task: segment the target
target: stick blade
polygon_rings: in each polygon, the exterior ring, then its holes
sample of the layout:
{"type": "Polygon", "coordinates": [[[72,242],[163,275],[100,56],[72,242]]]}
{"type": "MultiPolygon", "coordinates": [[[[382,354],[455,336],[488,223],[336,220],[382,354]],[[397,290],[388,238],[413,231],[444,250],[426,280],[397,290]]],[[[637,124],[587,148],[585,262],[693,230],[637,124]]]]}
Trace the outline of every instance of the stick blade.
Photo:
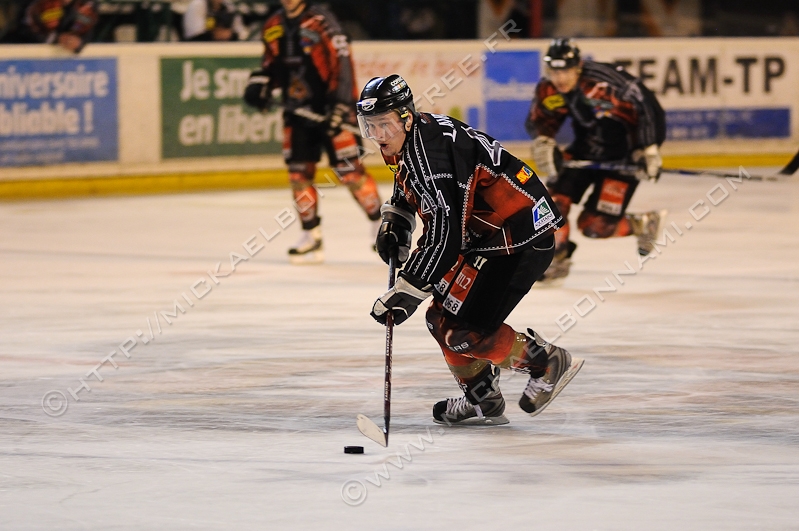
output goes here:
{"type": "Polygon", "coordinates": [[[363,435],[384,447],[387,447],[387,435],[384,430],[363,414],[358,414],[356,420],[357,426],[359,430],[363,435]]]}
{"type": "Polygon", "coordinates": [[[799,168],[799,152],[797,152],[788,164],[780,170],[779,174],[784,175],[793,175],[799,168]]]}

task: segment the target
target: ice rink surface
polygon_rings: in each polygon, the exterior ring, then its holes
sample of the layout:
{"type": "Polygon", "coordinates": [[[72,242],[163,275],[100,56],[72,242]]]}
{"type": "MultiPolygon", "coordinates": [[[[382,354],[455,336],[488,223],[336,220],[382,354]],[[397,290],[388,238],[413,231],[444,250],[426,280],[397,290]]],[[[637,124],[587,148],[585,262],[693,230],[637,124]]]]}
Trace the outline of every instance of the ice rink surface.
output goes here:
{"type": "Polygon", "coordinates": [[[367,315],[374,298],[386,291],[387,269],[371,250],[366,220],[344,188],[323,189],[322,209],[327,259],[323,266],[291,267],[284,253],[300,231],[282,211],[291,206],[288,190],[0,203],[0,253],[4,278],[0,293],[0,530],[182,530],[347,529],[406,530],[525,529],[594,530],[799,530],[799,182],[756,182],[669,176],[640,186],[629,211],[668,208],[672,239],[651,259],[639,264],[633,238],[593,241],[578,236],[572,274],[561,288],[534,288],[508,320],[518,331],[530,326],[587,361],[581,372],[542,415],[530,419],[515,405],[527,378],[502,372],[510,425],[491,428],[439,427],[430,421],[433,402],[460,393],[419,313],[395,330],[391,444],[385,450],[358,433],[354,416],[363,412],[382,425],[384,330],[367,315]],[[365,455],[344,455],[344,445],[364,445],[365,455]]]}

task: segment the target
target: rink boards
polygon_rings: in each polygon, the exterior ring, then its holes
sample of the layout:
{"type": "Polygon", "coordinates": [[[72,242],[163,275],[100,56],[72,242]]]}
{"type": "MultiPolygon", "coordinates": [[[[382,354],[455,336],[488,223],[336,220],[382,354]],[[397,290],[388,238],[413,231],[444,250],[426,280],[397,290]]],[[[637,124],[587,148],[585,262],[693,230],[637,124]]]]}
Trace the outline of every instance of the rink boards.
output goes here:
{"type": "MultiPolygon", "coordinates": [[[[260,42],[237,43],[92,44],[75,58],[48,46],[7,46],[0,49],[0,197],[74,194],[81,190],[101,192],[260,187],[286,183],[281,154],[283,133],[279,111],[263,114],[249,110],[240,100],[250,71],[259,66],[260,42]]],[[[799,39],[681,39],[579,40],[584,57],[621,64],[657,94],[667,113],[668,139],[663,149],[667,165],[687,167],[746,164],[781,165],[799,145],[796,105],[799,100],[799,39]]],[[[353,52],[358,86],[374,76],[400,73],[411,83],[419,109],[453,115],[489,132],[522,158],[529,156],[523,123],[540,71],[547,40],[512,40],[515,29],[511,21],[484,41],[390,42],[355,42],[353,52]]],[[[378,168],[382,161],[368,155],[366,164],[378,168]]],[[[569,141],[566,126],[561,141],[569,141]]]]}

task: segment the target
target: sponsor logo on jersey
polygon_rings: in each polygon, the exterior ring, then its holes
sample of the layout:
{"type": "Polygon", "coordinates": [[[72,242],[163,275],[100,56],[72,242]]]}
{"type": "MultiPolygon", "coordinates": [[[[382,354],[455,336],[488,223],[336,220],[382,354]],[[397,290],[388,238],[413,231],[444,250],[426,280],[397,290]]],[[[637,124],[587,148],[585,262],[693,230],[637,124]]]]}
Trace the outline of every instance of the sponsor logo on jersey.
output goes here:
{"type": "Polygon", "coordinates": [[[525,165],[517,172],[516,177],[521,184],[525,184],[534,174],[532,170],[525,165]]]}
{"type": "Polygon", "coordinates": [[[300,28],[300,46],[303,50],[306,55],[310,55],[314,45],[316,45],[320,41],[320,37],[318,33],[308,28],[300,28]]]}
{"type": "Polygon", "coordinates": [[[64,10],[60,7],[52,7],[54,8],[47,9],[40,15],[40,19],[45,25],[50,26],[55,22],[59,21],[64,15],[64,10]]]}
{"type": "Polygon", "coordinates": [[[626,195],[629,185],[624,182],[606,178],[603,182],[597,206],[597,211],[607,214],[616,216],[621,215],[623,208],[626,195]]]}
{"type": "Polygon", "coordinates": [[[565,105],[565,101],[562,95],[558,94],[554,94],[545,98],[542,103],[546,109],[551,111],[557,108],[563,107],[565,105]]]}
{"type": "Polygon", "coordinates": [[[534,229],[538,231],[541,227],[550,223],[555,220],[555,214],[545,198],[543,196],[536,204],[533,209],[533,213],[534,229]]]}
{"type": "Polygon", "coordinates": [[[264,32],[264,40],[269,43],[278,39],[284,35],[284,29],[282,25],[277,25],[266,29],[264,32]]]}

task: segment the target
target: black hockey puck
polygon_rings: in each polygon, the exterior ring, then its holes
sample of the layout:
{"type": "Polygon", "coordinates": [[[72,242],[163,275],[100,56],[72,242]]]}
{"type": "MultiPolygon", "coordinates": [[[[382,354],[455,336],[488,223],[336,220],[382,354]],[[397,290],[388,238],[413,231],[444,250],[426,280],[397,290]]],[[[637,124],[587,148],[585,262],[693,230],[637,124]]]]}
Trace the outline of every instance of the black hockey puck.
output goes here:
{"type": "Polygon", "coordinates": [[[344,449],[344,453],[349,454],[363,454],[364,452],[364,447],[360,446],[345,446],[344,449]]]}

